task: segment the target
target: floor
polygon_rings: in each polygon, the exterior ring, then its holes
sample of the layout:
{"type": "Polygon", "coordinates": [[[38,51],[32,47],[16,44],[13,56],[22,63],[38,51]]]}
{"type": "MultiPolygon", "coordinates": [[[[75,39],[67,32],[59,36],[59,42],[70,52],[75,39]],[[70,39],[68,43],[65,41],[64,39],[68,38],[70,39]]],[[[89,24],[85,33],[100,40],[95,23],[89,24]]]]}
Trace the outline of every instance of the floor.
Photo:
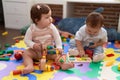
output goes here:
{"type": "MultiPolygon", "coordinates": [[[[24,67],[22,63],[24,61],[22,60],[17,61],[14,57],[14,55],[13,55],[9,57],[11,59],[8,61],[0,61],[0,80],[33,80],[120,80],[120,71],[118,69],[118,65],[120,65],[120,48],[116,48],[113,43],[110,43],[110,42],[104,46],[105,50],[105,52],[104,52],[106,56],[104,60],[103,61],[98,63],[88,62],[80,62],[74,63],[75,65],[75,67],[71,69],[63,71],[64,70],[58,70],[42,72],[39,70],[38,65],[35,65],[35,71],[29,74],[23,75],[17,74],[19,75],[13,75],[13,70],[22,70],[24,67]],[[12,64],[12,68],[11,66],[12,64]]],[[[2,27],[0,27],[0,32],[1,34],[6,31],[8,32],[8,34],[4,36],[0,35],[0,44],[2,45],[2,49],[6,43],[8,43],[15,46],[14,47],[10,47],[6,49],[6,52],[9,51],[13,50],[15,54],[15,51],[17,51],[25,49],[26,47],[23,40],[22,39],[19,43],[15,43],[15,40],[13,40],[14,37],[21,36],[20,31],[21,30],[6,29],[2,27]]],[[[68,51],[69,45],[68,43],[65,43],[63,44],[65,49],[64,50],[68,51]]],[[[5,56],[4,58],[6,58],[5,56]]]]}
{"type": "MultiPolygon", "coordinates": [[[[113,43],[108,43],[110,44],[105,45],[105,55],[106,55],[105,59],[101,62],[96,63],[90,62],[75,62],[75,67],[71,69],[67,70],[59,70],[49,71],[41,72],[38,67],[38,65],[34,65],[35,69],[32,73],[24,75],[19,75],[21,74],[15,75],[13,75],[13,71],[16,70],[22,70],[24,68],[23,63],[22,65],[23,60],[18,60],[18,61],[13,57],[15,56],[11,56],[9,61],[0,61],[0,80],[31,80],[120,80],[120,71],[118,69],[118,64],[120,64],[120,47],[119,49],[115,48],[113,43]],[[8,67],[11,66],[12,64],[12,67],[8,67]]],[[[25,48],[23,41],[18,42],[20,43],[16,43],[14,47],[9,47],[6,51],[14,50],[15,51],[13,52],[18,51],[24,48],[25,48]]],[[[64,48],[67,49],[68,49],[69,44],[68,43],[64,43],[64,48]]]]}
{"type": "Polygon", "coordinates": [[[13,40],[14,37],[22,35],[20,34],[20,30],[10,29],[4,29],[6,28],[2,25],[0,25],[0,49],[2,45],[2,49],[5,49],[4,45],[5,47],[5,44],[8,44],[13,45],[15,42],[15,40],[13,40]],[[5,32],[7,32],[9,33],[5,35],[1,35],[5,32]]]}

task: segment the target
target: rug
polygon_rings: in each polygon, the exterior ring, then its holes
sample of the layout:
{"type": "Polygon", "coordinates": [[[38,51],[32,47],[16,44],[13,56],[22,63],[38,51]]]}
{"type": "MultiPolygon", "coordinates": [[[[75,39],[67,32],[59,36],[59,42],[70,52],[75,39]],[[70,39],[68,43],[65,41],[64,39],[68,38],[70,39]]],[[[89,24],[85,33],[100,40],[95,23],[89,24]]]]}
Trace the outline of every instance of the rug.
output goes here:
{"type": "MultiPolygon", "coordinates": [[[[10,60],[6,61],[0,61],[0,80],[120,80],[120,71],[118,70],[118,66],[120,63],[120,48],[117,48],[113,45],[115,44],[110,42],[104,46],[104,52],[106,56],[104,60],[100,62],[96,63],[90,62],[78,62],[74,63],[75,65],[75,67],[68,70],[59,70],[49,71],[41,72],[38,67],[38,65],[34,65],[35,69],[32,73],[24,75],[18,74],[20,75],[13,75],[13,70],[22,69],[24,68],[23,63],[22,65],[23,60],[16,60],[14,57],[14,53],[11,57],[10,55],[10,60]]],[[[23,50],[27,48],[27,47],[23,41],[24,40],[22,40],[18,42],[20,43],[16,43],[10,47],[8,47],[5,51],[9,50],[13,50],[15,52],[17,50],[23,50]]],[[[69,43],[65,42],[67,43],[63,43],[64,47],[64,53],[67,53],[69,48],[69,43]]]]}

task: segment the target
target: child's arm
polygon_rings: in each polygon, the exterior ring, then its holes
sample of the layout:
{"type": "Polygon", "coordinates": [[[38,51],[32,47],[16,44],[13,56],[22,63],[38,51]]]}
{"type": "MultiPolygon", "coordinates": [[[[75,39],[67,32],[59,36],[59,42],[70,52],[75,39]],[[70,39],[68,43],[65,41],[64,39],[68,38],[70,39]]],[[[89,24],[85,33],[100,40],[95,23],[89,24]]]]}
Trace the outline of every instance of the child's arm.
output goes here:
{"type": "Polygon", "coordinates": [[[62,48],[62,42],[59,32],[56,27],[55,27],[52,23],[50,27],[53,31],[53,35],[56,47],[57,48],[63,49],[62,48]]]}
{"type": "Polygon", "coordinates": [[[24,40],[25,43],[28,47],[33,48],[34,43],[35,44],[32,40],[32,32],[30,28],[31,27],[29,27],[25,35],[24,40]]]}
{"type": "Polygon", "coordinates": [[[103,44],[107,43],[105,42],[100,39],[96,44],[96,46],[103,46],[103,44]]]}
{"type": "Polygon", "coordinates": [[[94,43],[95,44],[88,47],[93,48],[100,46],[102,46],[107,42],[105,42],[100,39],[99,41],[94,43]]]}
{"type": "Polygon", "coordinates": [[[85,52],[83,47],[80,41],[79,40],[75,40],[77,49],[78,49],[80,56],[85,56],[85,52]]]}

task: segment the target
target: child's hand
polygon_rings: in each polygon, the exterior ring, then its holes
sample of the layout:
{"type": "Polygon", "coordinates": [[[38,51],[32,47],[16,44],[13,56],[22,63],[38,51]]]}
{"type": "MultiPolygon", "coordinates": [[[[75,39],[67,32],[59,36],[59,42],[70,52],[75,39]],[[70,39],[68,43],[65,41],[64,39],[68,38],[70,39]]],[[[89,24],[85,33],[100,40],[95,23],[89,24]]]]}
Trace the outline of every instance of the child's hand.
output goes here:
{"type": "Polygon", "coordinates": [[[36,43],[33,45],[33,49],[38,52],[41,52],[42,48],[42,45],[38,43],[36,43]]]}
{"type": "Polygon", "coordinates": [[[85,55],[85,51],[84,50],[80,50],[79,52],[79,56],[84,57],[85,55]]]}
{"type": "Polygon", "coordinates": [[[96,48],[97,47],[97,43],[92,44],[94,45],[89,46],[89,48],[96,48]]]}

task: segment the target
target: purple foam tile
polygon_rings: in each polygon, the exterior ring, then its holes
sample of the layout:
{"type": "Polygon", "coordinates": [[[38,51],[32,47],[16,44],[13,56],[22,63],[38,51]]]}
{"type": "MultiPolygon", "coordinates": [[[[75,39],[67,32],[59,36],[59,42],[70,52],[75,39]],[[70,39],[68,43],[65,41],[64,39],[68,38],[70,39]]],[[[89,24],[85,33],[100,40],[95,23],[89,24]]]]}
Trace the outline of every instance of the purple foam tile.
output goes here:
{"type": "MultiPolygon", "coordinates": [[[[4,69],[0,70],[0,80],[2,80],[3,77],[10,74],[11,71],[16,69],[17,66],[21,64],[14,64],[13,62],[9,62],[8,60],[8,62],[4,61],[0,61],[0,64],[1,62],[4,66],[5,63],[6,67],[4,69]]],[[[3,65],[1,65],[1,66],[2,66],[3,65]]]]}
{"type": "Polygon", "coordinates": [[[80,80],[82,79],[74,74],[68,74],[64,72],[58,72],[54,74],[54,78],[50,79],[51,80],[63,80],[64,78],[71,77],[76,77],[80,79],[80,80]]]}
{"type": "Polygon", "coordinates": [[[69,80],[66,78],[70,78],[68,79],[72,78],[72,79],[76,78],[78,80],[100,80],[96,78],[91,78],[91,79],[83,75],[84,76],[77,76],[74,74],[68,74],[64,72],[58,72],[54,74],[54,78],[50,79],[51,80],[67,80],[65,79],[69,80]]]}
{"type": "Polygon", "coordinates": [[[82,76],[81,79],[84,80],[100,80],[96,78],[93,78],[91,79],[85,76],[82,76]]]}
{"type": "Polygon", "coordinates": [[[80,63],[75,63],[75,68],[80,70],[82,73],[85,73],[92,70],[89,68],[89,64],[91,63],[87,62],[78,62],[80,63]],[[81,66],[80,67],[80,65],[81,65],[81,66]]]}

